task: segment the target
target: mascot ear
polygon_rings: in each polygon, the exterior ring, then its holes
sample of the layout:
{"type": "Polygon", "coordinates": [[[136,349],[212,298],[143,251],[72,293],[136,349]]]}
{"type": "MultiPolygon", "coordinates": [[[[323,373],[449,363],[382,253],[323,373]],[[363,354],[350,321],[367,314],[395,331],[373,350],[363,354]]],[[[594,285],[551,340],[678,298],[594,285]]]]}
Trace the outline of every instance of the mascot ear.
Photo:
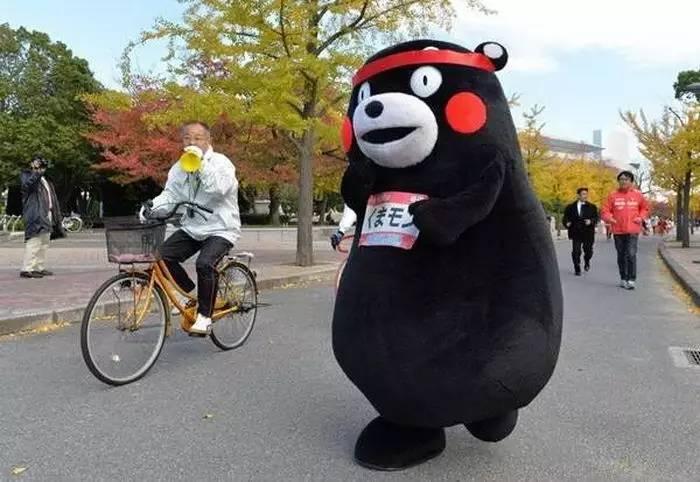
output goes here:
{"type": "Polygon", "coordinates": [[[490,59],[496,71],[503,69],[506,65],[508,60],[508,54],[505,48],[501,44],[494,42],[485,42],[476,47],[475,52],[483,54],[490,59]]]}

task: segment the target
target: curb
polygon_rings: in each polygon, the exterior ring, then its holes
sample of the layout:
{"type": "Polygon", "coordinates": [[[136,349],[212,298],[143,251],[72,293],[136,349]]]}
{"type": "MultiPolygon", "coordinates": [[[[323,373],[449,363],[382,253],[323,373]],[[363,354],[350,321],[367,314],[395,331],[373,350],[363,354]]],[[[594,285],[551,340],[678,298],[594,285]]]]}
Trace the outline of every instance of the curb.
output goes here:
{"type": "MultiPolygon", "coordinates": [[[[81,322],[85,306],[81,306],[24,315],[8,319],[0,320],[0,336],[15,334],[32,330],[51,325],[76,324],[81,322]]],[[[316,282],[333,280],[337,269],[337,265],[330,265],[310,273],[281,277],[260,279],[257,284],[259,290],[272,290],[286,287],[290,285],[307,282],[316,282]]]]}
{"type": "Polygon", "coordinates": [[[658,244],[658,253],[671,272],[673,276],[679,283],[692,299],[696,307],[700,307],[700,282],[682,266],[671,257],[664,242],[658,244]]]}

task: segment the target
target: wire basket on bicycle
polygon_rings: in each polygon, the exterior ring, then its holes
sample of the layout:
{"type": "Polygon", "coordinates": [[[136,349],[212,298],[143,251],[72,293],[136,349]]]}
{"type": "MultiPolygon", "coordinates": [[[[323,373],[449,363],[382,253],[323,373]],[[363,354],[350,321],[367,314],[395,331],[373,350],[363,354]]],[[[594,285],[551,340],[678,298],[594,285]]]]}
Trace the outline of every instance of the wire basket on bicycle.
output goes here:
{"type": "Polygon", "coordinates": [[[155,222],[144,224],[132,219],[105,226],[108,258],[109,262],[122,264],[143,263],[150,263],[156,261],[158,249],[164,241],[167,225],[163,222],[155,222]]]}

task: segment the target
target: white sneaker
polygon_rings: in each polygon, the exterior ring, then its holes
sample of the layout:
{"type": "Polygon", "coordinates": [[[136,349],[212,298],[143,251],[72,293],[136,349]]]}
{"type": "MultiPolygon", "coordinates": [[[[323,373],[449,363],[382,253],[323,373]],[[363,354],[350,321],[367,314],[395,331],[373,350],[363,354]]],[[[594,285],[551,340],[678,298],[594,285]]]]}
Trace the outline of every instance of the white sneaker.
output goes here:
{"type": "Polygon", "coordinates": [[[635,281],[630,280],[630,281],[627,282],[627,289],[630,290],[634,290],[635,288],[635,281]]]}
{"type": "Polygon", "coordinates": [[[628,282],[625,280],[621,280],[619,284],[619,287],[627,289],[628,287],[628,282]]]}
{"type": "Polygon", "coordinates": [[[190,334],[204,336],[208,334],[212,323],[211,319],[202,315],[198,313],[197,317],[195,322],[189,330],[190,334]]]}

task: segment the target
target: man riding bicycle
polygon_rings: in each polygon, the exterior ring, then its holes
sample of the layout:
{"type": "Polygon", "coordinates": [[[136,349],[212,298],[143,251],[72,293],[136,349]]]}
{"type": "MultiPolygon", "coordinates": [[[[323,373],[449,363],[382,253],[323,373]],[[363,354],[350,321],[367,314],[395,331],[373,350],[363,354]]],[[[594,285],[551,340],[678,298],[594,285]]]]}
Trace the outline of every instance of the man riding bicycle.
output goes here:
{"type": "Polygon", "coordinates": [[[196,320],[189,331],[191,335],[204,336],[208,334],[212,324],[211,317],[215,307],[217,291],[217,265],[239,239],[241,227],[237,196],[238,185],[233,164],[225,155],[212,151],[210,129],[204,122],[187,122],[182,128],[182,138],[184,149],[196,163],[185,163],[184,156],[170,169],[165,187],[161,194],[154,198],[149,208],[142,208],[140,216],[143,221],[151,213],[168,212],[176,203],[186,201],[206,206],[214,212],[206,217],[189,207],[183,215],[180,228],[161,245],[159,252],[173,279],[183,291],[189,293],[196,287],[181,264],[196,253],[200,252],[196,262],[198,307],[196,320]]]}

